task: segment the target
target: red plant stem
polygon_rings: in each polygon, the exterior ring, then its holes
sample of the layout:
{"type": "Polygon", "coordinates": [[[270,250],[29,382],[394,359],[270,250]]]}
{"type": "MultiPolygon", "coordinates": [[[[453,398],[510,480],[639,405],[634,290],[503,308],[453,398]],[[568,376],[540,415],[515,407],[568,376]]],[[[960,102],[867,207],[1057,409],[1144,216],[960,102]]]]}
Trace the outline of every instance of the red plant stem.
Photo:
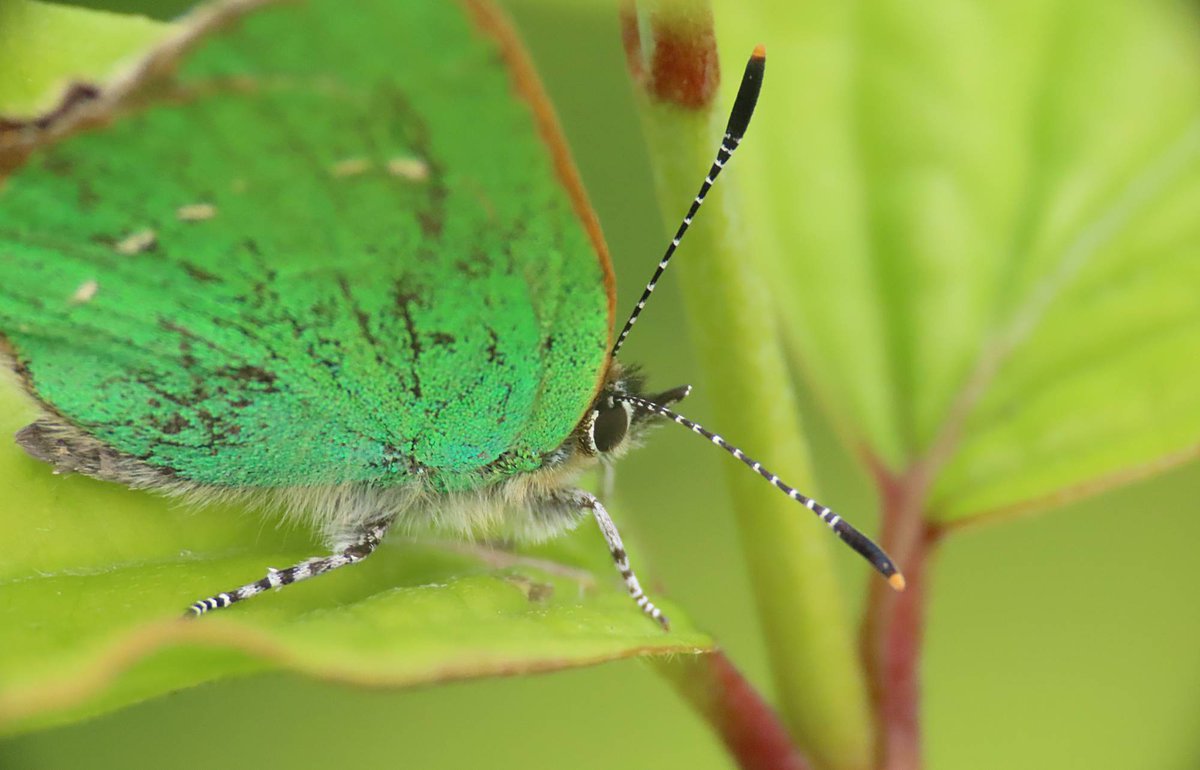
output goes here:
{"type": "Polygon", "coordinates": [[[920,657],[923,638],[928,562],[937,542],[937,531],[924,523],[923,508],[931,474],[928,466],[918,464],[899,477],[878,466],[874,468],[882,499],[882,546],[902,569],[907,581],[906,591],[896,593],[881,581],[871,581],[862,639],[862,649],[877,729],[877,767],[883,770],[918,770],[922,765],[920,723],[920,657]]]}
{"type": "Polygon", "coordinates": [[[653,662],[659,672],[671,681],[677,690],[714,729],[734,759],[743,770],[809,770],[809,765],[793,744],[789,733],[772,708],[737,670],[722,651],[708,654],[657,659],[653,662]]]}

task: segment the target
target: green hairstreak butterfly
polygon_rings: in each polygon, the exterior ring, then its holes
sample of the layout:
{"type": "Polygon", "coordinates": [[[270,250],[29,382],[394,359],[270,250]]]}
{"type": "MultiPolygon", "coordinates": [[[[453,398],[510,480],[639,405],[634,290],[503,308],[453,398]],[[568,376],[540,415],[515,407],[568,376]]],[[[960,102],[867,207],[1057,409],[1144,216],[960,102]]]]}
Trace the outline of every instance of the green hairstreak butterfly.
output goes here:
{"type": "Polygon", "coordinates": [[[196,498],[265,496],[320,525],[332,552],[194,603],[189,612],[200,614],[367,558],[393,525],[428,525],[465,536],[499,533],[528,541],[554,536],[590,514],[599,525],[629,592],[646,615],[668,624],[640,588],[615,527],[599,498],[574,486],[581,472],[622,455],[639,431],[662,418],[682,425],[722,447],[811,511],[900,588],[904,581],[886,554],[836,514],[796,491],[739,450],[669,408],[688,388],[650,394],[616,356],[716,177],[735,151],[753,112],[766,62],[761,48],[752,55],[714,163],[632,315],[613,341],[614,279],[602,237],[534,70],[504,18],[484,2],[356,5],[388,23],[350,30],[342,3],[312,0],[273,8],[236,0],[206,7],[188,28],[110,89],[76,93],[41,124],[9,127],[0,136],[0,171],[11,171],[0,197],[0,328],[5,353],[43,415],[16,435],[25,451],[63,471],[196,498]]]}

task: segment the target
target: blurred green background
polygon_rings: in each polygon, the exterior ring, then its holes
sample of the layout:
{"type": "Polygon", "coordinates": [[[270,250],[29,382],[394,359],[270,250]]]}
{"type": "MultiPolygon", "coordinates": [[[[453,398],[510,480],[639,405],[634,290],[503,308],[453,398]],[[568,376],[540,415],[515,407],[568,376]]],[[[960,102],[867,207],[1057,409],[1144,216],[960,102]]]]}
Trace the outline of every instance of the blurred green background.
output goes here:
{"type": "MultiPolygon", "coordinates": [[[[929,768],[1200,768],[1200,606],[1190,598],[1193,543],[1200,541],[1200,467],[1194,462],[1161,476],[1048,514],[955,533],[934,561],[923,676],[926,750],[929,768]]],[[[648,666],[623,661],[586,670],[393,693],[357,690],[282,676],[262,676],[196,688],[81,724],[0,742],[0,768],[253,767],[270,764],[435,767],[730,767],[730,761],[706,728],[648,666]]],[[[667,229],[658,212],[625,71],[615,11],[602,3],[507,2],[532,51],[563,122],[616,260],[621,308],[630,307],[663,247],[667,229]]],[[[618,479],[628,538],[636,541],[648,582],[686,607],[766,694],[771,687],[719,466],[729,458],[669,428],[621,465],[618,479]]],[[[703,422],[710,414],[694,353],[704,341],[689,338],[674,280],[667,279],[628,347],[626,359],[643,363],[654,385],[696,384],[685,413],[703,422]]],[[[809,400],[802,401],[824,498],[873,533],[874,489],[809,400]]],[[[856,598],[868,576],[860,561],[845,553],[837,562],[856,598]]],[[[763,99],[781,98],[804,85],[768,82],[763,99]]],[[[718,425],[722,434],[737,440],[738,425],[718,425]]]]}

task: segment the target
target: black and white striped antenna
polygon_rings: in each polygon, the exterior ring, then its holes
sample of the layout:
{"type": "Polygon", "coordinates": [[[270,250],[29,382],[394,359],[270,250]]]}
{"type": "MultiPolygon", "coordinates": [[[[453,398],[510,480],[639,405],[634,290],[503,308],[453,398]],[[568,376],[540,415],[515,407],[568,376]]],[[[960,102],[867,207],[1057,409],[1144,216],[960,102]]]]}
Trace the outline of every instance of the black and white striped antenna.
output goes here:
{"type": "MultiPolygon", "coordinates": [[[[613,394],[614,401],[623,401],[638,409],[657,414],[685,427],[720,447],[761,476],[777,489],[812,512],[844,542],[867,560],[897,592],[904,590],[906,581],[889,556],[877,545],[835,512],[804,495],[719,435],[653,401],[629,394],[613,394]]],[[[616,356],[637,320],[717,177],[739,145],[746,131],[758,99],[765,70],[765,47],[759,44],[754,51],[746,67],[727,126],[715,159],[698,192],[613,347],[611,355],[616,356]]]]}
{"type": "Polygon", "coordinates": [[[716,179],[737,148],[746,131],[757,102],[765,69],[765,46],[759,45],[755,49],[746,67],[724,135],[713,163],[690,207],[612,348],[611,355],[616,356],[644,308],[648,300],[716,179]]]}
{"type": "Polygon", "coordinates": [[[780,478],[719,435],[667,408],[647,399],[627,394],[613,395],[615,401],[624,401],[639,409],[657,414],[685,427],[723,449],[765,479],[773,486],[812,512],[836,534],[845,543],[861,555],[888,580],[889,584],[896,590],[904,590],[906,581],[889,556],[877,545],[839,515],[785,483],[780,478]]]}

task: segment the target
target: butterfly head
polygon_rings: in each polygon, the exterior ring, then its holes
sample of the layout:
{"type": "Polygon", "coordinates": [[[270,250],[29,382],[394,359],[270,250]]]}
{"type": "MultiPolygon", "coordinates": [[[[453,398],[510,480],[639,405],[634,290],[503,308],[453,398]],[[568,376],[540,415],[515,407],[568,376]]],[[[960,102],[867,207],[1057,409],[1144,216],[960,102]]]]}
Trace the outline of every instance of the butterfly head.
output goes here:
{"type": "Polygon", "coordinates": [[[605,460],[616,460],[637,444],[643,433],[657,421],[651,420],[657,415],[626,399],[633,397],[664,405],[675,404],[691,392],[691,385],[680,386],[660,393],[648,394],[644,392],[644,379],[636,369],[622,365],[614,361],[603,388],[582,420],[576,433],[580,451],[586,455],[605,460]]]}

